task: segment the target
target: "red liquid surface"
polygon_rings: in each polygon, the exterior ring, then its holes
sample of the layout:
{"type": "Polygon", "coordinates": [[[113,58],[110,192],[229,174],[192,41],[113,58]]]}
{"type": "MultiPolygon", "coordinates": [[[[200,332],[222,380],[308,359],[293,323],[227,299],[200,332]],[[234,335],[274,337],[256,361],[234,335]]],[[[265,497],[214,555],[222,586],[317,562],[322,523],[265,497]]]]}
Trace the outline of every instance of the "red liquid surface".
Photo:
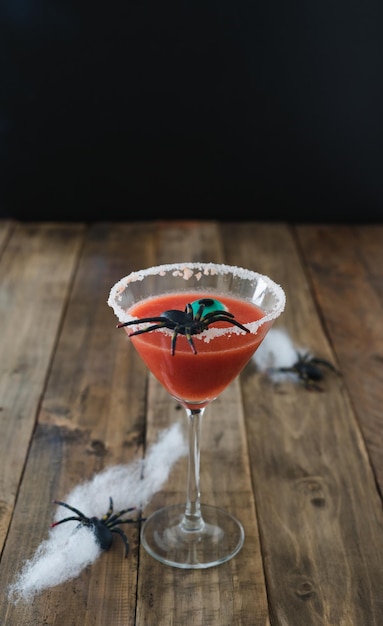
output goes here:
{"type": "MultiPolygon", "coordinates": [[[[203,407],[219,395],[240,372],[247,363],[265,336],[272,323],[272,321],[261,325],[256,334],[241,332],[241,334],[230,333],[223,336],[215,337],[208,342],[198,339],[198,335],[193,335],[193,341],[198,354],[193,353],[185,335],[178,335],[175,354],[171,356],[171,336],[161,331],[153,331],[130,338],[132,342],[149,369],[171,395],[191,409],[203,407]]],[[[202,298],[217,298],[217,295],[199,292],[161,295],[141,302],[130,309],[129,313],[138,318],[160,316],[164,311],[172,309],[184,310],[187,303],[202,298]]],[[[249,302],[220,295],[219,299],[242,325],[263,318],[265,313],[259,308],[249,302]]],[[[209,326],[209,328],[230,328],[230,323],[218,322],[209,326]]],[[[128,335],[132,332],[131,327],[124,327],[128,335]]]]}

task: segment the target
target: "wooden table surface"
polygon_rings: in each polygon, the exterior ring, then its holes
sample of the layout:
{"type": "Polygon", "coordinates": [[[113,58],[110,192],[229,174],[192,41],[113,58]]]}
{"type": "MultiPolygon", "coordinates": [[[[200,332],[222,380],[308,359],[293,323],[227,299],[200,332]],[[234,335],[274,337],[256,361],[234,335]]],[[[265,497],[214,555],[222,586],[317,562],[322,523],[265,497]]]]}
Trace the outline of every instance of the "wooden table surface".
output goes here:
{"type": "MultiPolygon", "coordinates": [[[[0,370],[0,535],[2,551],[0,582],[0,623],[5,626],[144,626],[383,626],[383,225],[328,225],[240,222],[23,223],[4,221],[0,223],[0,370]],[[124,526],[132,549],[126,560],[120,540],[74,578],[39,592],[30,601],[9,599],[8,592],[23,565],[48,537],[55,510],[52,499],[62,499],[80,482],[91,479],[105,468],[140,460],[162,430],[187,418],[150,374],[116,326],[116,318],[106,302],[112,284],[129,272],[154,265],[180,261],[211,261],[243,266],[269,275],[286,289],[287,307],[273,328],[285,328],[294,343],[335,364],[341,375],[326,374],[322,392],[309,391],[292,380],[275,383],[251,361],[233,384],[206,411],[202,432],[201,471],[202,501],[223,506],[242,521],[247,536],[241,552],[227,563],[204,570],[182,570],[159,564],[139,546],[139,525],[124,526]]],[[[162,489],[154,495],[143,515],[167,503],[183,502],[186,477],[186,457],[177,461],[162,489]]]]}

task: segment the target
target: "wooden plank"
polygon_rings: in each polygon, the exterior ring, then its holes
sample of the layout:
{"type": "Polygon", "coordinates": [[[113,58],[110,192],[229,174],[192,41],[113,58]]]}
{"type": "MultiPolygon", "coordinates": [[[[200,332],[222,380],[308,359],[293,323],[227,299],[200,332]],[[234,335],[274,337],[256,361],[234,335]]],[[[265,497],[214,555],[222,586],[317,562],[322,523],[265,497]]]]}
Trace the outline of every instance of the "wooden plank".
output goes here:
{"type": "MultiPolygon", "coordinates": [[[[324,393],[309,392],[302,386],[286,382],[275,386],[253,366],[249,365],[241,378],[248,433],[249,448],[266,573],[271,623],[277,625],[322,626],[366,624],[377,626],[383,623],[381,592],[383,573],[383,521],[381,504],[362,436],[341,377],[327,376],[324,393]]],[[[280,225],[254,224],[228,225],[223,226],[226,258],[231,262],[250,265],[251,269],[260,269],[282,284],[287,294],[287,307],[279,321],[297,344],[308,347],[319,357],[334,359],[319,318],[302,265],[289,232],[280,225]]],[[[317,230],[313,227],[300,233],[301,243],[304,233],[311,233],[305,244],[306,258],[316,262],[316,276],[321,276],[321,303],[329,331],[339,313],[340,298],[335,291],[342,283],[329,277],[326,250],[316,239],[317,230]]],[[[354,291],[352,303],[359,308],[358,293],[354,291]]]]}
{"type": "Polygon", "coordinates": [[[9,239],[8,226],[4,232],[8,242],[2,254],[0,266],[0,300],[1,322],[0,347],[1,360],[0,393],[1,402],[0,425],[0,543],[2,547],[6,535],[34,426],[39,403],[43,390],[73,274],[75,270],[82,240],[83,226],[76,225],[43,224],[39,226],[26,223],[13,228],[9,239]]]}
{"type": "MultiPolygon", "coordinates": [[[[112,285],[126,273],[152,262],[155,231],[149,225],[137,223],[133,226],[96,224],[89,230],[69,300],[40,413],[3,558],[0,576],[0,588],[6,590],[25,559],[29,558],[47,535],[53,515],[52,498],[61,499],[81,481],[91,478],[105,467],[128,463],[142,457],[145,428],[145,403],[146,371],[140,359],[131,351],[128,337],[116,328],[117,320],[106,302],[112,285]]],[[[128,532],[132,550],[128,559],[124,559],[120,541],[114,542],[111,549],[75,579],[48,590],[35,597],[33,603],[10,604],[5,601],[0,604],[0,622],[27,626],[40,625],[46,621],[52,626],[67,624],[113,624],[123,626],[134,623],[136,596],[138,526],[129,526],[128,532]]]]}
{"type": "Polygon", "coordinates": [[[6,244],[12,232],[15,227],[15,223],[11,220],[7,220],[3,219],[4,220],[0,220],[0,258],[2,254],[6,244]]]}
{"type": "Polygon", "coordinates": [[[319,227],[300,226],[297,230],[300,244],[319,305],[324,314],[325,324],[361,425],[380,488],[383,493],[383,422],[382,418],[383,388],[383,226],[339,227],[335,228],[323,226],[319,227]]]}
{"type": "MultiPolygon", "coordinates": [[[[137,625],[155,624],[159,626],[180,625],[207,626],[211,625],[230,626],[234,624],[245,626],[266,626],[269,622],[263,571],[250,475],[243,411],[237,380],[206,409],[202,430],[201,457],[201,489],[203,501],[226,508],[244,523],[246,536],[245,545],[235,558],[217,567],[206,570],[181,570],[162,565],[141,549],[137,609],[137,625]]],[[[224,262],[219,233],[215,224],[206,222],[201,229],[201,224],[190,223],[160,225],[158,233],[157,263],[165,263],[193,260],[224,262]]],[[[147,432],[147,444],[154,441],[160,429],[167,427],[175,420],[187,421],[182,410],[178,411],[175,403],[151,376],[150,381],[147,432]]],[[[175,467],[164,489],[153,499],[147,513],[166,504],[184,502],[186,491],[186,459],[182,459],[175,467]]]]}
{"type": "MultiPolygon", "coordinates": [[[[371,332],[367,332],[368,348],[380,357],[379,313],[381,304],[381,246],[378,234],[354,227],[352,253],[345,243],[349,230],[332,227],[300,242],[300,252],[307,256],[312,283],[308,283],[292,234],[283,224],[203,224],[189,223],[94,226],[86,243],[57,346],[51,369],[47,365],[43,382],[31,371],[29,395],[44,393],[41,411],[35,406],[33,421],[38,420],[3,556],[0,577],[0,622],[24,626],[74,624],[183,624],[187,625],[268,624],[268,610],[250,474],[256,489],[256,500],[273,626],[381,625],[380,589],[382,585],[382,520],[381,503],[353,407],[361,424],[371,414],[377,417],[376,406],[381,404],[379,387],[368,370],[368,389],[354,385],[346,365],[366,338],[355,330],[359,315],[371,332]],[[138,531],[129,528],[132,550],[129,560],[122,559],[120,541],[75,580],[43,593],[31,604],[14,606],[7,603],[6,588],[21,564],[45,537],[52,517],[51,498],[64,496],[82,477],[87,479],[107,465],[142,457],[146,411],[148,417],[147,446],[155,440],[159,430],[183,417],[178,407],[150,376],[146,408],[146,369],[115,328],[115,319],[105,300],[112,283],[129,271],[157,263],[197,259],[231,262],[268,273],[287,289],[287,309],[277,325],[285,326],[295,341],[323,357],[340,362],[343,378],[327,376],[324,394],[309,393],[301,387],[286,383],[274,386],[250,364],[239,379],[207,409],[203,428],[202,491],[204,498],[230,509],[245,523],[246,543],[239,555],[227,564],[205,571],[181,571],[160,565],[138,547],[138,531]],[[345,304],[353,302],[357,309],[347,318],[344,332],[328,302],[340,304],[344,284],[345,304]],[[366,300],[373,294],[373,311],[362,308],[351,291],[367,278],[366,300]],[[371,401],[366,414],[358,397],[365,392],[371,401]],[[318,312],[318,302],[324,313],[324,327],[318,312]],[[309,291],[313,284],[315,300],[309,291]]],[[[28,269],[28,253],[19,268],[25,292],[33,305],[35,323],[28,333],[19,312],[9,323],[21,319],[18,330],[25,338],[28,355],[33,345],[41,364],[48,344],[58,329],[40,313],[30,282],[37,281],[37,257],[46,275],[45,256],[26,238],[34,260],[28,269]],[[43,325],[40,342],[29,336],[43,325]]],[[[179,461],[165,489],[158,493],[148,509],[185,497],[185,462],[179,461]]],[[[57,292],[53,292],[55,305],[49,314],[61,321],[57,292]]],[[[46,239],[52,271],[55,245],[46,239]]],[[[59,293],[67,284],[68,274],[62,267],[59,293]]],[[[67,240],[63,259],[74,254],[67,240]]],[[[12,258],[20,254],[20,237],[12,258]]],[[[1,281],[1,303],[7,294],[1,281]]],[[[50,271],[50,288],[57,273],[50,271]]],[[[9,254],[7,241],[2,262],[9,254]]],[[[13,310],[24,311],[23,303],[13,310]]]]}

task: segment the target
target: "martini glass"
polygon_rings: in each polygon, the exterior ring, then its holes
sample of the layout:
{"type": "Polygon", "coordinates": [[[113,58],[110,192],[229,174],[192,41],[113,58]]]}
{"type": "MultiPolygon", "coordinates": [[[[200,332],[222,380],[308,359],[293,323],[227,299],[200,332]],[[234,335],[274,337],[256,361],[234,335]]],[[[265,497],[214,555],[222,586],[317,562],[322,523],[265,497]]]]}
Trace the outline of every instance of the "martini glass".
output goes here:
{"type": "Polygon", "coordinates": [[[221,264],[192,262],[161,265],[134,272],[118,281],[111,289],[108,302],[147,367],[169,393],[184,407],[188,421],[188,475],[186,489],[186,503],[167,506],[153,513],[142,526],[141,541],[148,553],[164,564],[185,569],[199,569],[211,567],[227,561],[238,553],[244,543],[244,532],[242,524],[228,512],[218,507],[201,503],[200,488],[200,443],[202,418],[206,408],[239,374],[248,362],[285,306],[284,290],[267,276],[239,267],[221,264]],[[228,311],[246,330],[227,319],[212,321],[196,334],[188,337],[181,332],[174,334],[174,328],[158,327],[160,322],[152,320],[171,310],[184,311],[189,303],[195,315],[205,317],[205,308],[199,309],[201,301],[207,306],[206,311],[219,310],[218,318],[228,311]],[[138,322],[149,317],[152,321],[138,322]]]}

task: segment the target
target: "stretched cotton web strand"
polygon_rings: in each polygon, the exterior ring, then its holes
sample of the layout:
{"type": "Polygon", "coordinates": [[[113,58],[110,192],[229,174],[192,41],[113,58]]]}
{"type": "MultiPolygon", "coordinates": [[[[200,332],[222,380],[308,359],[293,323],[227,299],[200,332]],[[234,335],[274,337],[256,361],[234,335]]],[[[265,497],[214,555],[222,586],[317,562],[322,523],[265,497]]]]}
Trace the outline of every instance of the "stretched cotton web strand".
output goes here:
{"type": "MultiPolygon", "coordinates": [[[[156,491],[160,489],[168,478],[171,468],[176,461],[188,451],[179,424],[175,424],[160,435],[158,442],[150,448],[145,459],[134,462],[128,465],[120,465],[111,467],[94,476],[92,480],[78,485],[62,500],[78,509],[88,517],[103,517],[109,506],[109,497],[113,498],[114,512],[131,507],[144,508],[156,491]]],[[[9,589],[9,597],[15,604],[19,601],[31,601],[36,594],[48,588],[56,586],[76,577],[84,568],[95,561],[102,552],[91,529],[84,526],[78,527],[78,522],[69,521],[50,530],[48,539],[42,542],[31,559],[26,562],[9,589]]],[[[54,520],[56,521],[73,514],[63,507],[58,507],[54,520]]],[[[134,512],[129,516],[134,520],[134,512]]],[[[116,534],[116,542],[120,540],[116,534]]]]}
{"type": "Polygon", "coordinates": [[[252,357],[258,369],[262,372],[267,373],[274,382],[280,382],[287,379],[298,382],[298,377],[292,373],[286,372],[277,372],[276,369],[283,367],[291,367],[297,362],[297,352],[308,352],[307,350],[296,347],[285,329],[278,329],[271,328],[265,338],[252,357]]]}

